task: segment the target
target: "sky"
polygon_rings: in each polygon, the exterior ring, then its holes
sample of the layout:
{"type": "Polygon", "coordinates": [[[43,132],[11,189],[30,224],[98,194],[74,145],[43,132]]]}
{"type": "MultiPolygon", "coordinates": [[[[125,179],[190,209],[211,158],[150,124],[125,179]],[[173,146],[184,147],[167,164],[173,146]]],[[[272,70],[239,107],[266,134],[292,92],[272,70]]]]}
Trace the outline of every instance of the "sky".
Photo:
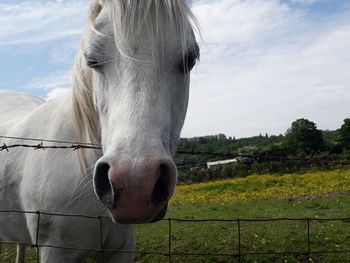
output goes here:
{"type": "MultiPolygon", "coordinates": [[[[221,133],[238,138],[262,134],[283,134],[295,119],[306,118],[316,123],[320,129],[337,129],[350,114],[350,0],[193,0],[191,5],[201,27],[202,37],[199,41],[201,49],[201,59],[192,73],[190,100],[186,121],[182,134],[183,138],[221,133]]],[[[34,94],[46,99],[51,99],[59,96],[71,88],[71,69],[84,25],[90,0],[0,0],[0,84],[0,90],[12,90],[34,94]]]]}

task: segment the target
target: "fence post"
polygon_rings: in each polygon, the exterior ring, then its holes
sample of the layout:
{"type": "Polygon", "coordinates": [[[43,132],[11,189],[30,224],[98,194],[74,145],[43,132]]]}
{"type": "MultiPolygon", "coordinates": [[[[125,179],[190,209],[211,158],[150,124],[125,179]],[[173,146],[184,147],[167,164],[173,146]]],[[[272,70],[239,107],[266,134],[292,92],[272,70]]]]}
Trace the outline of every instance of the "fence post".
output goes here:
{"type": "Polygon", "coordinates": [[[172,219],[170,218],[168,218],[168,255],[169,263],[173,262],[172,261],[171,254],[172,236],[171,238],[172,232],[172,219]]]}
{"type": "Polygon", "coordinates": [[[39,240],[40,226],[40,222],[41,216],[40,211],[38,211],[36,212],[37,216],[37,223],[36,236],[35,245],[37,253],[37,263],[40,263],[40,257],[39,244],[39,240]]]}
{"type": "Polygon", "coordinates": [[[238,236],[238,262],[240,263],[241,261],[241,228],[240,219],[237,219],[238,236]]]}
{"type": "Polygon", "coordinates": [[[103,263],[105,262],[105,258],[103,244],[103,225],[102,216],[99,216],[99,224],[100,240],[100,248],[102,255],[102,261],[103,263]]]}
{"type": "Polygon", "coordinates": [[[307,235],[308,249],[307,253],[308,257],[308,262],[312,261],[311,260],[311,248],[310,233],[310,218],[307,218],[307,235]]]}

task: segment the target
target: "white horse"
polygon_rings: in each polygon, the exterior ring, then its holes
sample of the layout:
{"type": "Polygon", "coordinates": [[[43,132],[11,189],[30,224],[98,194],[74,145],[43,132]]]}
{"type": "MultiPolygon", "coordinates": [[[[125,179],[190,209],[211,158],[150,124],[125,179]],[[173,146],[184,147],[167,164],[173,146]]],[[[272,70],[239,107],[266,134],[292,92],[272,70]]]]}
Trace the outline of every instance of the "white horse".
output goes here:
{"type": "MultiPolygon", "coordinates": [[[[20,210],[70,214],[103,215],[108,211],[115,223],[104,220],[102,241],[104,249],[134,250],[134,224],[152,222],[162,219],[166,212],[168,202],[174,191],[177,178],[176,168],[172,160],[184,121],[188,102],[190,72],[199,56],[199,50],[194,34],[195,20],[186,0],[92,0],[88,24],[82,39],[73,74],[73,90],[64,97],[47,102],[31,96],[10,92],[0,92],[0,134],[10,136],[91,142],[102,145],[102,151],[83,150],[74,152],[66,150],[38,150],[18,148],[0,152],[0,210],[20,210]]],[[[38,216],[33,214],[0,213],[0,240],[22,243],[27,243],[79,248],[100,249],[99,220],[41,215],[39,229],[39,240],[36,240],[38,216]]],[[[75,250],[68,250],[40,247],[40,263],[79,262],[88,256],[94,256],[98,262],[102,261],[101,255],[75,250]]],[[[110,253],[104,255],[104,262],[132,262],[134,255],[130,253],[110,253]]],[[[13,139],[4,141],[7,145],[19,142],[13,139]]]]}

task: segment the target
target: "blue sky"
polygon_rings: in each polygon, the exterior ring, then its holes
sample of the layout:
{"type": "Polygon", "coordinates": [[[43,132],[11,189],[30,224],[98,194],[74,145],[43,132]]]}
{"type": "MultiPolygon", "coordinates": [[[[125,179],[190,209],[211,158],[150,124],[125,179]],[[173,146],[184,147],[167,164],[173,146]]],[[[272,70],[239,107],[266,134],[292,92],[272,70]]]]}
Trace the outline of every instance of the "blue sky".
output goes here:
{"type": "MultiPolygon", "coordinates": [[[[202,60],[194,70],[189,110],[184,130],[182,136],[195,136],[223,132],[231,136],[242,137],[264,133],[275,134],[284,133],[291,122],[300,117],[305,117],[314,121],[323,129],[334,129],[340,126],[343,119],[350,116],[350,75],[348,71],[350,67],[350,1],[346,0],[197,0],[192,3],[194,12],[201,25],[203,38],[201,42],[202,60]]],[[[46,98],[54,98],[70,88],[70,70],[73,63],[80,36],[85,24],[89,0],[83,0],[0,0],[0,54],[3,63],[0,64],[0,89],[27,92],[46,98]]]]}

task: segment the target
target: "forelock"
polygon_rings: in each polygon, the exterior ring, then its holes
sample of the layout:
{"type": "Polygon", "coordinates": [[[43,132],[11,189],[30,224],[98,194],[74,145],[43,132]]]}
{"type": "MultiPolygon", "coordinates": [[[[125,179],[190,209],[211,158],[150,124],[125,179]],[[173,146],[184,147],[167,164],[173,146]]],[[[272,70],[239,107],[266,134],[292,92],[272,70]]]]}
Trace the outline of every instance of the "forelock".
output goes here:
{"type": "Polygon", "coordinates": [[[184,53],[185,53],[190,41],[193,41],[193,31],[199,32],[199,26],[188,4],[187,0],[106,0],[93,0],[91,5],[89,18],[92,30],[97,31],[96,26],[96,19],[102,10],[102,6],[107,9],[108,15],[113,26],[113,31],[117,47],[121,52],[125,44],[123,41],[128,39],[132,36],[139,34],[141,30],[146,30],[149,40],[154,43],[152,53],[158,48],[155,43],[161,41],[164,37],[164,32],[168,32],[179,37],[179,41],[184,53]]]}

